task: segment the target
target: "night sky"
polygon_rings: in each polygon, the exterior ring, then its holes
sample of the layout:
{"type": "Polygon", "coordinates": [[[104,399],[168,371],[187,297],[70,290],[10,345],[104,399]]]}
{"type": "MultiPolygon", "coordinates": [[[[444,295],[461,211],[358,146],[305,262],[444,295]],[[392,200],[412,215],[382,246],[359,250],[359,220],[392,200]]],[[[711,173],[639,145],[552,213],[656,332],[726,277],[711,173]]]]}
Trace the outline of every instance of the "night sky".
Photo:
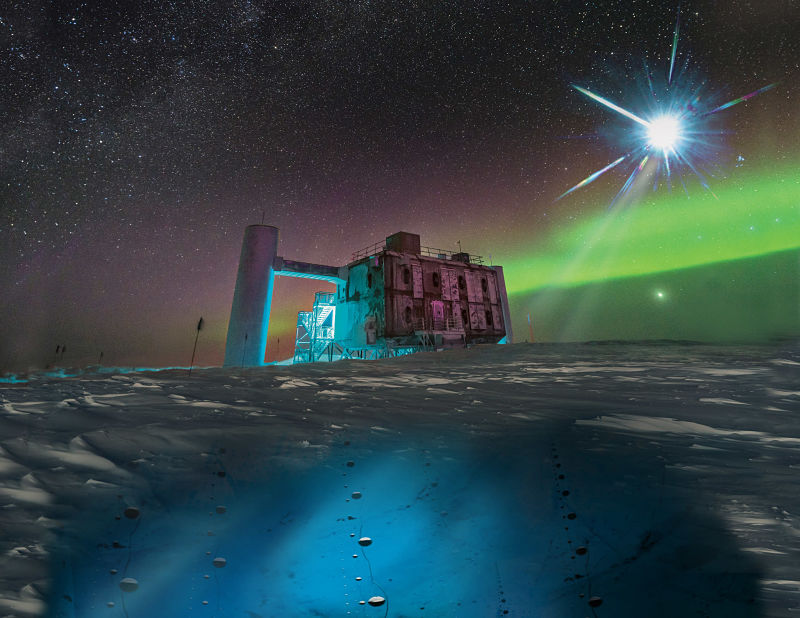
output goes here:
{"type": "MultiPolygon", "coordinates": [[[[353,252],[399,230],[420,233],[423,245],[470,251],[505,266],[517,339],[528,339],[527,314],[532,313],[537,340],[635,339],[760,340],[800,334],[800,92],[800,4],[791,0],[682,2],[677,65],[707,81],[703,96],[725,102],[777,81],[777,87],[719,114],[725,145],[713,162],[715,199],[689,177],[686,189],[649,191],[621,214],[607,208],[626,175],[614,172],[557,202],[556,197],[621,154],[610,135],[620,119],[570,87],[574,82],[634,108],[645,60],[653,72],[667,71],[678,4],[628,0],[616,2],[276,2],[246,1],[89,3],[30,1],[0,7],[0,292],[0,369],[22,369],[52,364],[56,345],[67,345],[63,365],[109,364],[158,366],[189,363],[197,319],[204,318],[198,363],[220,365],[244,226],[263,221],[281,228],[279,255],[305,261],[344,265],[353,252]]],[[[296,311],[309,308],[320,282],[277,279],[267,359],[292,354],[296,311]]]]}

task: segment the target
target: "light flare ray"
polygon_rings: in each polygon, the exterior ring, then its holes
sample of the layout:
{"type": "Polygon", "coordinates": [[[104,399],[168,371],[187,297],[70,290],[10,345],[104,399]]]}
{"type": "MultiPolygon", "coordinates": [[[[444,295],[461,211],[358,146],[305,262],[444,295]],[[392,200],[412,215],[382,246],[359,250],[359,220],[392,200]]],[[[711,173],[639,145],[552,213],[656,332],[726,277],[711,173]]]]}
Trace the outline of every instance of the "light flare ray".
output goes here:
{"type": "Polygon", "coordinates": [[[649,128],[650,123],[636,115],[624,109],[601,96],[595,94],[588,90],[573,84],[572,87],[585,95],[617,112],[642,125],[649,128]]]}
{"type": "Polygon", "coordinates": [[[603,174],[616,166],[627,158],[626,154],[608,165],[592,174],[558,197],[555,201],[559,200],[578,189],[583,187],[589,184],[598,178],[603,174]]]}
{"type": "Polygon", "coordinates": [[[678,179],[688,197],[689,192],[684,176],[693,174],[705,190],[716,197],[702,170],[713,169],[721,151],[721,137],[728,132],[718,127],[709,117],[774,88],[778,83],[771,83],[743,96],[718,106],[707,100],[704,92],[705,82],[694,78],[689,70],[689,55],[683,52],[682,64],[678,63],[677,53],[680,28],[680,6],[676,21],[667,77],[652,73],[644,62],[644,77],[647,83],[640,91],[645,100],[644,114],[638,115],[591,91],[575,84],[570,85],[580,93],[643,127],[629,129],[620,141],[626,154],[605,167],[591,174],[558,197],[557,201],[586,186],[613,168],[634,166],[624,184],[612,201],[610,207],[626,194],[651,157],[656,160],[653,168],[653,191],[664,185],[671,191],[678,179]]]}
{"type": "Polygon", "coordinates": [[[646,154],[638,165],[633,171],[610,205],[609,209],[613,207],[619,199],[625,195],[633,184],[636,178],[644,168],[649,158],[649,154],[646,154]]]}
{"type": "Polygon", "coordinates": [[[647,79],[648,87],[651,98],[655,101],[657,101],[657,97],[649,68],[645,60],[644,67],[645,75],[647,79]]]}
{"type": "Polygon", "coordinates": [[[680,18],[680,8],[679,6],[674,33],[670,64],[668,78],[668,85],[671,85],[672,81],[673,71],[675,62],[678,43],[679,36],[680,18]]]}
{"type": "Polygon", "coordinates": [[[710,115],[729,108],[737,104],[748,100],[754,97],[775,87],[778,83],[776,82],[763,87],[743,96],[728,102],[706,113],[705,115],[710,115]]]}

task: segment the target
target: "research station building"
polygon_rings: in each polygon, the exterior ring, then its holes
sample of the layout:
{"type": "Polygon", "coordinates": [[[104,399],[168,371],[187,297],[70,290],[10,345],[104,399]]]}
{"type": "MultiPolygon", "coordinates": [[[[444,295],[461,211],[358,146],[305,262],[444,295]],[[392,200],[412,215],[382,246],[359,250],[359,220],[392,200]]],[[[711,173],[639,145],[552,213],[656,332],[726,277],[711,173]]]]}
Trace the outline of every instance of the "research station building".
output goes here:
{"type": "Polygon", "coordinates": [[[502,266],[485,265],[481,257],[462,252],[454,252],[421,246],[419,234],[399,232],[387,237],[385,241],[354,253],[349,264],[339,267],[293,261],[277,256],[278,230],[271,226],[257,225],[246,228],[226,344],[225,366],[256,366],[264,363],[274,275],[324,280],[336,285],[335,292],[317,292],[312,310],[298,313],[293,363],[331,361],[349,358],[376,359],[481,343],[510,343],[512,339],[509,311],[502,266]]]}

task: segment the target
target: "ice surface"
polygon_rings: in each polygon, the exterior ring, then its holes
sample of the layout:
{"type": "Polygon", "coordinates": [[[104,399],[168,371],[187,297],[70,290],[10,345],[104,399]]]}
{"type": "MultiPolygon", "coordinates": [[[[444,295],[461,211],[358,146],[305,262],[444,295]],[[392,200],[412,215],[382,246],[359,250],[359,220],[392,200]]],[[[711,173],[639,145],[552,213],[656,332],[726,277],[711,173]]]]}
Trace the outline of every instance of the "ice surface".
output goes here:
{"type": "Polygon", "coordinates": [[[279,617],[308,616],[551,616],[561,618],[651,616],[798,616],[800,607],[800,348],[795,344],[761,348],[635,344],[492,346],[379,361],[239,369],[176,370],[115,375],[71,372],[0,384],[0,616],[118,617],[207,616],[279,617]]]}

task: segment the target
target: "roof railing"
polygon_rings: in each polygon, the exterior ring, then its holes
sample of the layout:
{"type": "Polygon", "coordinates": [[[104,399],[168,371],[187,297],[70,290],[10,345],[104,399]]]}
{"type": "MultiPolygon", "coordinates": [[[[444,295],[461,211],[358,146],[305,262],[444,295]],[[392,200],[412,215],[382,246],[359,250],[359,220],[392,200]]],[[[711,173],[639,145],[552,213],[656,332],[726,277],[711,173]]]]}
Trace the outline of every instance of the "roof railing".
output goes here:
{"type": "Polygon", "coordinates": [[[353,253],[351,261],[355,261],[362,258],[372,256],[382,252],[386,250],[385,242],[379,242],[360,250],[353,253]]]}
{"type": "Polygon", "coordinates": [[[461,261],[458,256],[468,256],[470,263],[482,265],[484,264],[482,256],[470,254],[464,252],[447,250],[428,247],[421,247],[421,255],[450,260],[461,261]]]}
{"type": "MultiPolygon", "coordinates": [[[[446,260],[463,261],[462,256],[468,256],[469,263],[483,265],[484,263],[482,256],[470,254],[464,252],[447,250],[422,246],[420,249],[420,255],[446,260]]],[[[367,257],[373,256],[386,251],[386,247],[385,243],[377,243],[353,253],[351,262],[367,257]]]]}

